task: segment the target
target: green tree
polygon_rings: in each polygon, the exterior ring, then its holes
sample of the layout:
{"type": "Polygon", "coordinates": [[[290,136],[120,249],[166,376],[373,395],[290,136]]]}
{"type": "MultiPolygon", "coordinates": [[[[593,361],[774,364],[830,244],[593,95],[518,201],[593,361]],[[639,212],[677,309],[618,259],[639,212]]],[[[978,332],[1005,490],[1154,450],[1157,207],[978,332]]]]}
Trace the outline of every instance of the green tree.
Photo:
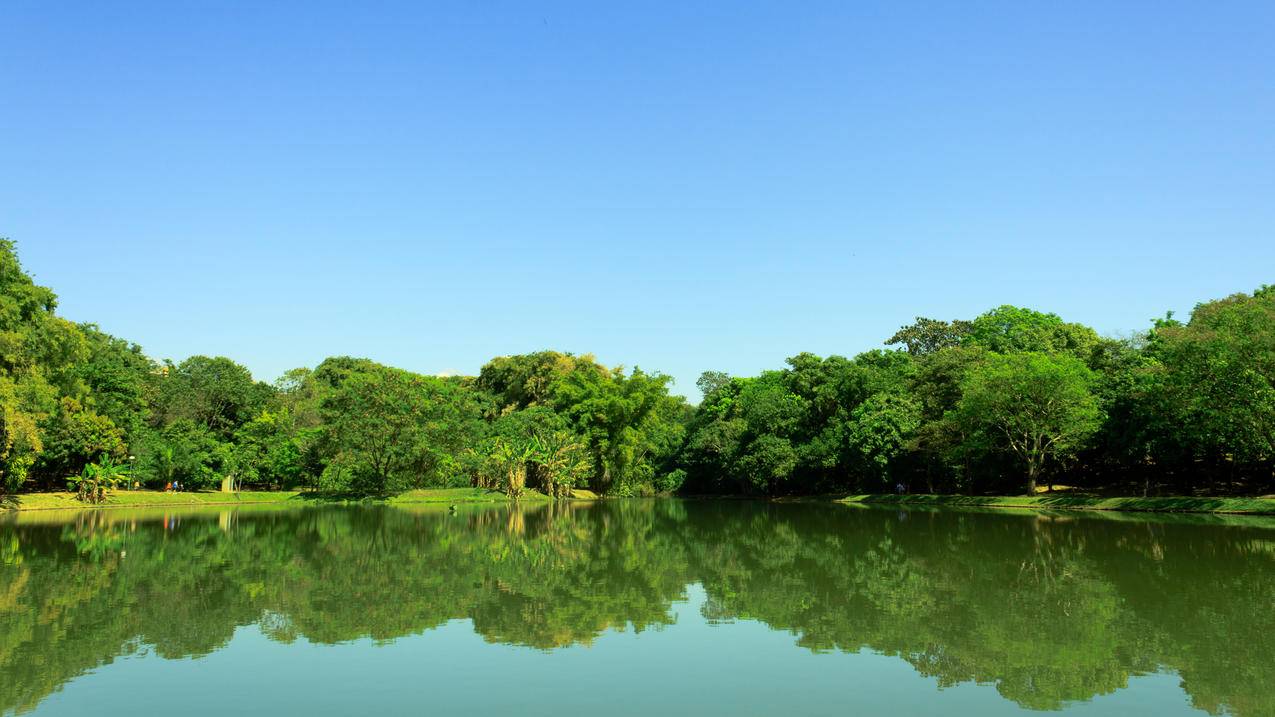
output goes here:
{"type": "Polygon", "coordinates": [[[887,345],[903,344],[908,353],[915,356],[927,355],[943,349],[960,345],[971,332],[972,326],[971,322],[959,320],[948,322],[918,316],[913,324],[903,327],[883,343],[887,345]]]}
{"type": "Polygon", "coordinates": [[[789,439],[771,434],[762,434],[747,444],[734,464],[741,477],[748,482],[755,492],[768,495],[782,492],[797,466],[798,456],[789,439]]]}
{"type": "Polygon", "coordinates": [[[268,385],[254,381],[248,369],[225,357],[193,356],[168,370],[166,378],[161,382],[159,401],[160,420],[165,424],[184,419],[192,421],[204,427],[223,440],[229,440],[237,429],[256,415],[272,395],[272,390],[268,385]]]}
{"type": "Polygon", "coordinates": [[[42,451],[43,445],[33,416],[23,411],[14,382],[0,375],[0,495],[16,492],[21,488],[27,479],[30,469],[42,451]]]}
{"type": "Polygon", "coordinates": [[[1275,460],[1275,289],[1264,287],[1251,294],[1240,294],[1196,306],[1186,325],[1171,320],[1159,322],[1148,341],[1148,352],[1153,362],[1147,370],[1152,376],[1144,391],[1145,406],[1137,418],[1154,432],[1149,444],[1161,466],[1178,465],[1189,471],[1197,462],[1206,470],[1205,479],[1214,484],[1219,477],[1234,478],[1246,472],[1270,486],[1272,464],[1275,460]]]}
{"type": "Polygon", "coordinates": [[[89,463],[84,466],[80,475],[71,477],[68,487],[76,493],[79,500],[90,503],[102,503],[113,489],[120,483],[129,479],[128,473],[114,462],[109,455],[103,457],[100,463],[89,463]]]}
{"type": "Polygon", "coordinates": [[[73,398],[63,397],[59,402],[58,408],[44,423],[42,427],[44,449],[40,457],[39,464],[42,471],[62,478],[79,473],[86,464],[103,455],[116,459],[122,459],[127,455],[123,433],[110,418],[100,415],[73,398]]]}
{"type": "Polygon", "coordinates": [[[992,351],[1005,354],[1019,352],[1063,352],[1087,360],[1090,352],[1098,342],[1098,336],[1091,328],[1078,324],[1065,322],[1057,315],[1009,305],[1004,305],[979,316],[970,323],[969,330],[962,343],[976,346],[992,351]]]}
{"type": "Polygon", "coordinates": [[[920,408],[914,401],[905,395],[884,392],[871,395],[852,412],[852,420],[846,437],[857,453],[858,463],[874,489],[886,488],[899,459],[914,438],[921,421],[920,408]]]}
{"type": "Polygon", "coordinates": [[[608,370],[596,362],[592,356],[587,354],[581,356],[553,351],[541,351],[535,353],[494,358],[482,367],[476,382],[477,389],[490,393],[496,398],[496,411],[503,413],[552,404],[559,383],[572,374],[583,374],[587,377],[604,378],[608,376],[608,370]]]}
{"type": "Polygon", "coordinates": [[[992,354],[971,369],[961,384],[961,398],[949,418],[969,433],[981,435],[989,450],[1005,450],[1017,458],[1025,474],[1027,492],[1033,495],[1047,465],[1070,456],[1098,429],[1103,415],[1092,391],[1095,375],[1082,361],[1069,356],[1030,352],[1005,355],[992,354]]]}
{"type": "Polygon", "coordinates": [[[627,493],[638,491],[654,479],[659,465],[672,456],[681,440],[667,434],[678,434],[680,427],[666,425],[677,420],[676,412],[661,409],[679,402],[668,395],[669,378],[660,374],[648,374],[636,368],[629,374],[618,368],[607,372],[573,371],[553,385],[553,407],[565,417],[574,431],[581,436],[589,450],[593,464],[592,487],[601,492],[612,490],[627,493]]]}
{"type": "Polygon", "coordinates": [[[477,438],[478,405],[457,386],[444,380],[372,364],[349,372],[322,401],[328,477],[360,493],[379,494],[409,488],[443,484],[462,473],[461,456],[468,443],[477,438]]]}
{"type": "Polygon", "coordinates": [[[217,487],[223,475],[235,473],[234,446],[230,442],[221,440],[217,434],[202,424],[183,418],[157,429],[150,430],[143,435],[136,448],[138,479],[154,487],[164,487],[175,481],[190,489],[203,489],[217,487]]]}
{"type": "Polygon", "coordinates": [[[264,411],[239,429],[235,437],[235,465],[238,475],[232,476],[236,484],[274,488],[313,484],[316,478],[307,462],[307,455],[311,443],[318,439],[316,428],[309,430],[298,428],[295,417],[286,407],[276,411],[264,411]]]}
{"type": "Polygon", "coordinates": [[[22,269],[13,242],[0,238],[0,491],[16,491],[26,482],[44,447],[44,439],[40,427],[57,409],[59,397],[80,388],[73,375],[75,364],[84,358],[85,342],[77,327],[55,315],[57,300],[53,290],[37,285],[22,269]]]}
{"type": "Polygon", "coordinates": [[[134,441],[147,424],[150,410],[148,402],[154,399],[160,377],[157,365],[143,353],[140,346],[106,334],[91,324],[82,324],[80,328],[85,336],[88,348],[87,358],[76,366],[75,375],[84,387],[83,394],[77,397],[85,406],[100,415],[110,419],[122,432],[126,442],[134,441]]]}

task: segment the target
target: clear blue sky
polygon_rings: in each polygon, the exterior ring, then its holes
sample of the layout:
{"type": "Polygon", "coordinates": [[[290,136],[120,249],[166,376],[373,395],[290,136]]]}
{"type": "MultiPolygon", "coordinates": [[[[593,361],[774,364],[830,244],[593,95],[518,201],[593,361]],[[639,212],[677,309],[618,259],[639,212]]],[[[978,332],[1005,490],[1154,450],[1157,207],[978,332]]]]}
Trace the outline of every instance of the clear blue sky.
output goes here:
{"type": "Polygon", "coordinates": [[[664,370],[693,398],[695,377],[706,368],[750,375],[802,350],[850,355],[872,348],[916,315],[968,318],[1003,302],[1050,310],[1110,334],[1139,329],[1165,311],[1275,281],[1275,4],[1268,2],[637,3],[468,2],[58,3],[7,0],[0,8],[0,235],[15,239],[28,270],[60,293],[62,313],[138,342],[154,357],[228,354],[265,379],[338,353],[356,355],[423,372],[475,372],[490,356],[548,348],[594,353],[605,363],[664,370]]]}

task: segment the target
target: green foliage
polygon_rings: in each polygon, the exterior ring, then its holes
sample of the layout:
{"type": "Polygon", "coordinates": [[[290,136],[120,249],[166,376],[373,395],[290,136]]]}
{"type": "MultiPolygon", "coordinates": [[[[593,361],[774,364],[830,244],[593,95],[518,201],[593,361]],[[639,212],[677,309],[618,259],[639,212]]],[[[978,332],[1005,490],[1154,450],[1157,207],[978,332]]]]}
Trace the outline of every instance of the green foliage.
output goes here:
{"type": "Polygon", "coordinates": [[[901,351],[870,351],[851,359],[835,356],[824,359],[807,353],[789,358],[787,370],[763,372],[758,378],[719,380],[691,420],[681,454],[687,490],[694,492],[736,491],[770,495],[781,493],[833,491],[869,486],[880,487],[896,470],[895,458],[905,449],[917,429],[919,408],[905,393],[911,376],[915,373],[914,358],[901,351]]]}
{"type": "Polygon", "coordinates": [[[664,494],[669,494],[676,493],[686,481],[687,474],[685,470],[681,468],[677,468],[662,475],[657,478],[654,487],[657,492],[664,494]]]}
{"type": "Polygon", "coordinates": [[[542,491],[552,497],[568,497],[573,487],[587,480],[591,466],[585,444],[576,436],[566,429],[534,435],[529,444],[529,462],[532,472],[542,491]]]}
{"type": "Polygon", "coordinates": [[[749,442],[735,462],[735,468],[738,474],[755,492],[768,495],[781,492],[797,466],[798,456],[789,438],[763,433],[749,442]]]}
{"type": "Polygon", "coordinates": [[[1186,323],[1166,314],[1146,334],[1115,340],[1053,314],[1005,304],[968,320],[943,321],[920,317],[885,341],[902,349],[867,351],[851,358],[798,353],[781,368],[747,378],[706,371],[697,383],[704,396],[697,407],[669,393],[671,380],[662,374],[602,366],[592,356],[548,351],[493,358],[473,377],[427,377],[351,357],[334,357],[265,385],[228,357],[193,356],[177,363],[151,361],[137,345],[56,316],[57,297],[23,271],[12,242],[0,239],[0,492],[57,488],[103,456],[135,466],[135,479],[150,486],[307,488],[379,495],[419,487],[513,484],[497,456],[520,454],[525,488],[563,496],[576,487],[616,496],[673,492],[771,495],[879,491],[922,484],[930,492],[1000,492],[1063,475],[1070,486],[1181,493],[1275,493],[1275,287],[1198,305],[1186,323]]]}
{"type": "Polygon", "coordinates": [[[945,419],[955,424],[968,439],[962,448],[966,451],[1006,452],[1014,457],[1024,468],[1027,494],[1035,494],[1037,482],[1049,464],[1059,462],[1073,455],[1100,426],[1102,415],[1097,398],[1093,394],[1094,375],[1082,361],[1068,356],[1029,352],[1005,355],[993,354],[972,369],[961,383],[962,396],[956,407],[945,419]]]}
{"type": "MultiPolygon", "coordinates": [[[[461,455],[477,436],[480,429],[478,406],[473,397],[453,382],[368,363],[344,372],[323,399],[320,406],[324,424],[323,451],[327,463],[325,471],[330,487],[343,487],[360,493],[381,494],[416,487],[448,485],[462,472],[461,455]]],[[[327,374],[324,365],[315,374],[327,374]]]]}
{"type": "Polygon", "coordinates": [[[1084,358],[1098,341],[1098,336],[1092,329],[1078,324],[1064,322],[1058,315],[1008,305],[1004,305],[980,315],[971,322],[968,334],[962,342],[1000,353],[1031,352],[1063,352],[1084,358]]]}
{"type": "Polygon", "coordinates": [[[234,471],[234,445],[223,441],[207,427],[189,419],[180,419],[172,423],[144,434],[136,448],[139,480],[153,487],[164,488],[176,481],[187,489],[204,489],[218,487],[223,476],[234,471]]]}
{"type": "Polygon", "coordinates": [[[309,459],[320,440],[321,429],[300,427],[294,413],[284,406],[276,411],[264,411],[239,429],[235,437],[235,465],[239,473],[232,477],[238,485],[262,488],[285,488],[314,484],[317,476],[309,459]]]}
{"type": "Polygon", "coordinates": [[[33,417],[23,411],[14,386],[10,380],[0,377],[0,495],[15,492],[26,482],[30,468],[44,448],[33,417]]]}
{"type": "Polygon", "coordinates": [[[92,325],[80,325],[88,346],[88,358],[77,364],[74,373],[84,390],[79,399],[96,413],[107,418],[122,431],[126,442],[139,434],[147,425],[155,392],[160,378],[156,364],[144,355],[139,346],[105,334],[92,325]]]}
{"type": "Polygon", "coordinates": [[[972,322],[958,320],[950,322],[921,317],[917,317],[913,324],[905,326],[884,342],[887,345],[903,344],[907,352],[914,356],[928,355],[943,349],[960,345],[971,334],[972,322]]]}
{"type": "Polygon", "coordinates": [[[40,456],[39,463],[45,471],[57,474],[73,474],[77,468],[85,465],[98,456],[105,455],[122,460],[126,454],[124,434],[109,417],[100,415],[73,398],[63,397],[54,413],[47,418],[42,428],[44,450],[40,456]]]}
{"type": "Polygon", "coordinates": [[[854,447],[862,472],[870,484],[874,482],[877,488],[888,488],[890,468],[914,438],[921,421],[920,408],[912,399],[904,395],[889,393],[877,393],[870,396],[853,411],[847,433],[849,444],[854,447]]]}
{"type": "Polygon", "coordinates": [[[1197,306],[1186,325],[1162,325],[1154,330],[1148,349],[1155,363],[1150,391],[1151,410],[1167,419],[1158,425],[1162,433],[1154,438],[1156,452],[1177,449],[1186,452],[1186,458],[1203,461],[1227,473],[1237,466],[1269,465],[1275,457],[1275,292],[1266,286],[1251,295],[1240,294],[1197,306]]]}
{"type": "Polygon", "coordinates": [[[594,360],[591,355],[575,356],[571,354],[552,351],[542,351],[530,354],[496,357],[483,366],[476,382],[478,388],[494,397],[496,411],[501,414],[553,403],[556,388],[566,377],[578,374],[604,378],[608,375],[608,371],[594,360]]]}
{"type": "Polygon", "coordinates": [[[205,428],[220,439],[227,440],[265,405],[271,394],[269,386],[255,382],[246,368],[225,357],[194,356],[168,369],[166,377],[160,384],[158,403],[162,422],[169,423],[187,420],[205,428]]]}
{"type": "Polygon", "coordinates": [[[100,463],[89,463],[85,465],[80,475],[72,477],[68,482],[68,489],[74,492],[80,501],[90,503],[103,503],[111,491],[121,483],[129,479],[127,472],[107,455],[103,457],[100,463]]]}
{"type": "Polygon", "coordinates": [[[885,341],[906,350],[869,352],[850,359],[799,354],[787,360],[788,368],[742,379],[711,372],[701,380],[705,398],[690,420],[679,457],[689,492],[800,493],[890,490],[895,484],[922,485],[931,492],[1002,491],[1065,475],[1069,486],[1112,485],[1147,493],[1153,485],[1176,492],[1269,492],[1275,489],[1275,290],[1266,288],[1198,306],[1187,324],[1166,316],[1149,334],[1121,340],[1101,338],[1091,329],[1048,313],[1006,305],[967,321],[939,321],[921,317],[885,341]]]}

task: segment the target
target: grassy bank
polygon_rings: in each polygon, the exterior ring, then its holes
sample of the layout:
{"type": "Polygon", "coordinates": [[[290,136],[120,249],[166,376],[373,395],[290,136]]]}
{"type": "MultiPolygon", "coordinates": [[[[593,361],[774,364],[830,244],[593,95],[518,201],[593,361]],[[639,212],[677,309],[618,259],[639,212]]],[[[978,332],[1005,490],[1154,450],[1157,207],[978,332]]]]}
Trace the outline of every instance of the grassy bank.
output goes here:
{"type": "Polygon", "coordinates": [[[1173,497],[1111,497],[1076,495],[998,496],[922,495],[866,494],[839,498],[838,502],[860,504],[911,506],[1021,508],[1059,510],[1081,510],[1252,514],[1275,515],[1275,498],[1173,497]]]}
{"type": "MultiPolygon", "coordinates": [[[[266,504],[291,502],[297,505],[313,504],[370,502],[396,504],[431,503],[444,503],[448,504],[505,502],[510,499],[501,492],[466,487],[413,490],[380,499],[362,498],[354,496],[292,491],[192,492],[170,492],[143,490],[113,492],[102,505],[91,505],[78,501],[72,492],[31,493],[6,496],[0,504],[0,510],[52,510],[139,507],[266,504]]],[[[529,491],[521,500],[525,502],[548,501],[547,497],[537,492],[529,491]]]]}

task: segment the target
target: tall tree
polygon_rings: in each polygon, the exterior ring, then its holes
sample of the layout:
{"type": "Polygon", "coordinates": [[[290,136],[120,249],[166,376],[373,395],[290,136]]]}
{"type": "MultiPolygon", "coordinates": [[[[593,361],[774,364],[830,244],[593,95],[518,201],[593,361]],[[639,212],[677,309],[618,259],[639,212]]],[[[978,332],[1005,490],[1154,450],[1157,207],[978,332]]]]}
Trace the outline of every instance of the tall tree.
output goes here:
{"type": "Polygon", "coordinates": [[[460,456],[469,441],[477,439],[475,432],[479,420],[477,404],[448,381],[373,364],[348,373],[323,401],[322,410],[326,432],[328,480],[357,491],[378,494],[409,488],[440,484],[461,473],[460,456]]]}
{"type": "Polygon", "coordinates": [[[251,419],[266,403],[273,391],[267,384],[256,382],[247,368],[225,357],[192,356],[169,369],[161,385],[159,400],[164,424],[186,418],[206,428],[224,440],[230,439],[238,428],[251,419]]]}
{"type": "Polygon", "coordinates": [[[1085,359],[1098,341],[1098,335],[1090,328],[1079,324],[1064,322],[1058,315],[1010,305],[1004,305],[976,317],[970,324],[969,332],[961,342],[1004,354],[1022,352],[1064,352],[1085,359]]]}
{"type": "Polygon", "coordinates": [[[970,334],[972,327],[971,322],[960,320],[944,321],[918,316],[913,324],[903,327],[883,343],[887,345],[904,345],[907,352],[915,356],[927,355],[943,349],[959,345],[970,334]]]}
{"type": "Polygon", "coordinates": [[[992,354],[971,369],[961,385],[962,397],[949,418],[972,433],[982,434],[991,450],[1005,450],[1017,458],[1025,474],[1027,493],[1033,495],[1048,464],[1072,455],[1099,427],[1102,416],[1098,401],[1092,391],[1095,375],[1081,360],[1069,356],[1030,352],[1006,355],[992,354]]]}
{"type": "Polygon", "coordinates": [[[1269,467],[1275,456],[1275,287],[1264,287],[1251,294],[1240,294],[1196,306],[1187,325],[1165,320],[1153,331],[1148,350],[1154,361],[1154,384],[1148,396],[1152,411],[1168,419],[1162,426],[1164,433],[1155,446],[1162,461],[1178,449],[1187,449],[1190,458],[1203,461],[1213,476],[1223,471],[1248,470],[1269,481],[1271,474],[1269,467]]]}

